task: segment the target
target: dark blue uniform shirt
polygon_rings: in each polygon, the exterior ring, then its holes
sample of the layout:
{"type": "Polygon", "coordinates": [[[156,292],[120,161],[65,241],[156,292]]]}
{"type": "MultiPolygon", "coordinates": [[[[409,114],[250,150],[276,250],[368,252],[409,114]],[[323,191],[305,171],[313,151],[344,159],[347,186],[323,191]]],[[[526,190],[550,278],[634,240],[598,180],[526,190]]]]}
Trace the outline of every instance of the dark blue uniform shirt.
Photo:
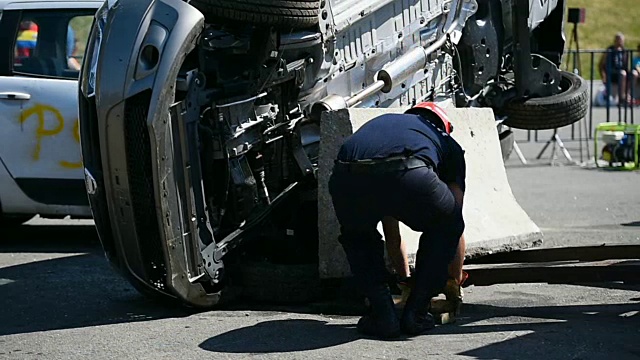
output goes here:
{"type": "Polygon", "coordinates": [[[364,124],[353,134],[345,140],[338,153],[338,160],[347,162],[359,160],[384,158],[401,155],[412,156],[432,163],[440,179],[446,183],[456,182],[464,192],[465,188],[466,167],[463,148],[450,136],[445,132],[439,129],[428,120],[421,116],[409,114],[386,114],[375,118],[364,124]]]}

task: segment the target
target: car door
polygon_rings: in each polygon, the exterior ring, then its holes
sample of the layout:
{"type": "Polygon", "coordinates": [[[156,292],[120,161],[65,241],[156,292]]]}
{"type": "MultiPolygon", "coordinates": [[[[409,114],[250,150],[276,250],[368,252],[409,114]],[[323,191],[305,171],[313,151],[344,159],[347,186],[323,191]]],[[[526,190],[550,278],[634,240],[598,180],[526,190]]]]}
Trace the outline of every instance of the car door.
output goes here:
{"type": "Polygon", "coordinates": [[[77,93],[79,69],[94,15],[99,3],[37,2],[15,3],[23,9],[10,6],[3,11],[0,25],[3,36],[0,42],[0,127],[0,159],[21,190],[30,198],[40,203],[66,205],[87,205],[79,141],[77,93]],[[57,8],[43,8],[38,5],[57,8]]]}

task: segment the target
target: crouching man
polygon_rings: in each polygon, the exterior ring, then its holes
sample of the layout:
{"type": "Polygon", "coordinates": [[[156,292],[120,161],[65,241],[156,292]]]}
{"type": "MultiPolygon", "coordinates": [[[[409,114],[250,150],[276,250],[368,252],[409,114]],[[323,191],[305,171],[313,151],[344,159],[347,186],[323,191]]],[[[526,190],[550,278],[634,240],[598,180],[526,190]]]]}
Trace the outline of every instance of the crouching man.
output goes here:
{"type": "MultiPolygon", "coordinates": [[[[450,136],[452,126],[445,112],[433,103],[426,102],[417,105],[403,114],[388,114],[372,119],[345,140],[339,151],[329,183],[329,189],[340,228],[339,240],[346,254],[354,279],[370,303],[371,313],[360,319],[356,328],[363,334],[384,338],[397,337],[403,332],[409,335],[420,334],[436,326],[429,309],[430,300],[444,288],[449,276],[449,266],[453,263],[465,225],[462,214],[466,167],[463,148],[450,136]],[[398,221],[415,231],[422,232],[416,257],[415,272],[412,277],[415,282],[400,319],[396,315],[390,291],[387,285],[387,274],[384,258],[385,243],[376,227],[381,220],[387,235],[399,243],[398,221]]],[[[389,252],[393,264],[405,264],[401,251],[389,252]]]]}

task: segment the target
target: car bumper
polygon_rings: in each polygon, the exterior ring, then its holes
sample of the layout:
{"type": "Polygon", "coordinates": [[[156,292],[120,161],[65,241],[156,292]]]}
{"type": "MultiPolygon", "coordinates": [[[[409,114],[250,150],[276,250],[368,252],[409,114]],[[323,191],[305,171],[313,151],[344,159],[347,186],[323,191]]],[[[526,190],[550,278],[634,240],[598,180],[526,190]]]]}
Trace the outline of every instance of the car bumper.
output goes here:
{"type": "Polygon", "coordinates": [[[109,260],[137,286],[160,295],[176,298],[190,305],[208,307],[220,301],[218,294],[206,291],[198,279],[205,276],[199,252],[193,250],[198,238],[192,233],[191,216],[183,211],[189,188],[179,175],[185,171],[174,157],[174,146],[180,146],[168,107],[173,101],[173,86],[184,58],[193,48],[204,25],[204,19],[201,13],[182,0],[121,0],[109,9],[103,8],[97,13],[80,79],[80,113],[82,150],[91,207],[98,232],[109,260]]]}

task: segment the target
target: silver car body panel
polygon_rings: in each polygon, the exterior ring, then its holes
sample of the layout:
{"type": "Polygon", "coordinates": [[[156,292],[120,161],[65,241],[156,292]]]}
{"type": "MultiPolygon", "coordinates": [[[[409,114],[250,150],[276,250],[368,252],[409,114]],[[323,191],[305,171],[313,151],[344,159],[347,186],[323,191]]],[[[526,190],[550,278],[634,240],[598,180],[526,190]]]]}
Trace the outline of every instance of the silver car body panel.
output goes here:
{"type": "MultiPolygon", "coordinates": [[[[451,30],[451,39],[454,44],[459,40],[464,23],[477,9],[476,0],[425,0],[403,1],[385,0],[369,1],[335,0],[327,2],[326,8],[321,10],[320,26],[327,54],[321,68],[317,82],[326,81],[326,86],[313,86],[313,93],[309,95],[308,102],[314,102],[329,94],[351,97],[374,82],[376,73],[417,46],[427,47],[437,41],[447,30],[451,30]]],[[[446,80],[452,73],[452,57],[444,53],[439,53],[427,66],[411,76],[399,86],[388,93],[378,93],[364,100],[358,107],[403,107],[421,101],[429,95],[429,89],[446,87],[446,80]]]]}
{"type": "MultiPolygon", "coordinates": [[[[152,111],[174,102],[174,87],[166,84],[174,84],[184,58],[195,46],[197,38],[204,26],[204,16],[185,2],[178,0],[140,1],[120,1],[109,7],[107,2],[98,12],[92,39],[95,58],[85,62],[81,77],[81,95],[95,106],[87,105],[87,109],[95,108],[95,132],[99,141],[100,163],[84,163],[93,180],[103,184],[104,194],[97,192],[90,196],[94,208],[98,207],[98,197],[103,196],[108,214],[100,214],[110,219],[107,225],[113,233],[114,248],[131,277],[149,291],[175,295],[188,300],[193,305],[209,305],[218,301],[217,295],[206,294],[200,285],[183,280],[189,271],[185,264],[185,248],[191,235],[176,209],[183,208],[176,186],[181,182],[174,178],[171,124],[168,111],[152,111]],[[144,114],[143,126],[134,136],[130,131],[131,123],[144,114]],[[143,49],[149,45],[157,49],[156,63],[150,61],[143,49]],[[113,32],[131,34],[127,37],[118,36],[118,41],[108,41],[113,32]],[[149,264],[152,255],[167,268],[161,269],[159,264],[149,264]],[[140,149],[126,149],[138,145],[144,147],[140,149]],[[140,159],[133,157],[137,150],[140,159]],[[150,277],[149,272],[158,272],[150,277]],[[162,254],[149,254],[154,251],[162,254]],[[138,138],[128,139],[130,135],[138,138]],[[148,198],[150,192],[154,198],[148,198]]],[[[87,144],[83,150],[86,154],[91,145],[87,144]]],[[[198,274],[190,274],[189,278],[197,278],[198,274]]],[[[85,134],[92,129],[80,129],[85,134]]]]}

